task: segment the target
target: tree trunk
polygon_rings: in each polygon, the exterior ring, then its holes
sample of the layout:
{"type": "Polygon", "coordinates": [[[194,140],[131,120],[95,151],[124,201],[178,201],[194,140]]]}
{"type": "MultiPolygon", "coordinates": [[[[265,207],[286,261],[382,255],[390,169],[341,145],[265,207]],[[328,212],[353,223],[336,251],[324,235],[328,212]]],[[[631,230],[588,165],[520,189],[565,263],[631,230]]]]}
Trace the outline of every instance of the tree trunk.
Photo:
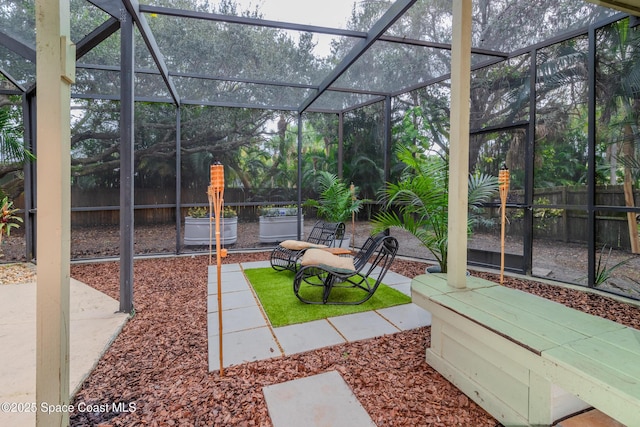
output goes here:
{"type": "MultiPolygon", "coordinates": [[[[640,238],[638,234],[638,227],[635,212],[628,212],[627,215],[628,227],[630,239],[631,250],[633,254],[640,254],[640,238]]],[[[635,207],[633,192],[633,180],[630,167],[628,166],[629,162],[625,162],[624,184],[623,185],[626,207],[635,207]]],[[[633,141],[633,131],[630,125],[625,125],[624,129],[625,137],[623,145],[623,155],[630,160],[634,158],[633,141]]]]}

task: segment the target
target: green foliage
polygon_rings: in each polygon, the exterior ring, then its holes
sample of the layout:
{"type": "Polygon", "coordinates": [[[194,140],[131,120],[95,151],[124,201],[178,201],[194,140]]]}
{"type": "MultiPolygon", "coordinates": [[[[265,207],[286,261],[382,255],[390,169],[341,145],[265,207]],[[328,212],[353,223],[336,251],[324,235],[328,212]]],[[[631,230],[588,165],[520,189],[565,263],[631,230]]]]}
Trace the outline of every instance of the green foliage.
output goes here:
{"type": "Polygon", "coordinates": [[[205,207],[190,207],[187,212],[187,216],[194,218],[204,218],[208,217],[208,209],[205,207]]]}
{"type": "MultiPolygon", "coordinates": [[[[209,217],[209,211],[207,207],[190,207],[187,212],[187,216],[194,218],[205,218],[209,217]]],[[[232,207],[228,206],[224,206],[222,213],[222,218],[233,218],[237,217],[237,213],[232,207]]]]}
{"type": "MultiPolygon", "coordinates": [[[[9,195],[14,198],[18,196],[23,190],[23,176],[22,172],[24,163],[35,160],[35,157],[24,144],[22,128],[19,124],[21,121],[20,108],[9,106],[0,107],[0,182],[3,188],[0,191],[0,196],[5,195],[9,195]]],[[[2,79],[0,79],[0,86],[2,83],[2,79]]],[[[2,104],[2,99],[0,99],[0,104],[2,104]]],[[[12,99],[7,102],[13,102],[12,99]]]]}
{"type": "Polygon", "coordinates": [[[559,186],[570,186],[580,184],[586,184],[587,180],[588,161],[587,112],[586,108],[578,107],[568,118],[562,118],[562,132],[550,131],[547,137],[543,138],[536,142],[536,152],[538,159],[534,172],[536,188],[559,186]]]}
{"type": "MultiPolygon", "coordinates": [[[[533,216],[538,219],[543,220],[550,218],[557,218],[562,216],[563,210],[554,208],[536,208],[533,216]]],[[[550,200],[545,197],[540,197],[534,200],[534,205],[550,205],[550,200]]]]}
{"type": "MultiPolygon", "coordinates": [[[[374,232],[379,232],[388,228],[399,228],[407,231],[416,237],[436,258],[442,272],[447,272],[448,242],[448,164],[442,158],[422,156],[403,146],[399,146],[396,152],[398,159],[406,165],[402,178],[397,184],[388,183],[387,188],[380,193],[380,198],[386,209],[378,214],[373,220],[374,232]]],[[[469,178],[469,202],[470,209],[467,233],[471,233],[472,225],[479,220],[482,204],[491,199],[498,189],[497,177],[480,174],[469,178]]]]}
{"type": "Polygon", "coordinates": [[[606,250],[607,245],[604,245],[602,248],[597,261],[596,268],[596,273],[593,286],[597,287],[603,284],[610,279],[613,272],[618,268],[632,260],[634,258],[630,258],[620,261],[609,268],[609,263],[611,255],[612,249],[610,246],[606,259],[603,260],[603,257],[606,250]]]}
{"type": "Polygon", "coordinates": [[[640,31],[639,27],[629,28],[629,19],[624,19],[601,29],[599,44],[603,48],[599,51],[598,62],[598,97],[602,100],[600,105],[597,131],[599,144],[599,169],[604,169],[600,183],[605,184],[613,184],[631,180],[636,186],[640,184],[640,162],[638,158],[638,146],[640,123],[640,114],[638,114],[638,95],[640,91],[640,31]]]}
{"type": "Polygon", "coordinates": [[[235,209],[234,209],[230,206],[224,206],[223,208],[222,217],[225,218],[233,218],[237,217],[237,213],[235,209]]]}
{"type": "Polygon", "coordinates": [[[344,114],[344,158],[342,178],[347,182],[355,182],[359,184],[360,191],[362,198],[373,198],[378,190],[384,183],[384,172],[382,168],[384,155],[383,136],[383,129],[380,118],[383,113],[381,102],[374,105],[361,108],[344,114]]]}
{"type": "Polygon", "coordinates": [[[415,146],[425,151],[429,149],[430,145],[428,137],[425,132],[428,128],[428,124],[422,108],[423,107],[418,106],[408,109],[404,114],[400,124],[393,128],[394,135],[397,139],[397,143],[407,146],[415,146]]]}
{"type": "MultiPolygon", "coordinates": [[[[534,226],[537,229],[543,230],[547,229],[549,222],[554,220],[562,216],[564,209],[537,207],[533,210],[534,226]]],[[[534,200],[534,205],[549,205],[550,202],[549,198],[543,197],[539,197],[534,200]]],[[[520,210],[515,210],[509,218],[516,220],[520,220],[524,218],[524,211],[520,210]]]]}
{"type": "Polygon", "coordinates": [[[323,218],[329,222],[344,222],[350,220],[353,214],[357,214],[363,206],[364,200],[358,199],[357,196],[359,189],[354,186],[352,188],[334,174],[324,171],[319,171],[316,176],[318,189],[320,194],[318,200],[308,199],[304,205],[316,208],[319,217],[323,218]]]}
{"type": "Polygon", "coordinates": [[[449,104],[450,90],[447,86],[440,84],[436,84],[411,92],[409,96],[398,96],[394,104],[400,119],[396,119],[392,132],[397,141],[406,145],[413,145],[428,149],[436,150],[443,153],[447,153],[447,143],[449,136],[449,104]]]}
{"type": "MultiPolygon", "coordinates": [[[[2,239],[4,235],[9,236],[12,228],[18,228],[23,221],[23,219],[15,214],[20,210],[13,207],[13,202],[9,200],[8,196],[4,196],[0,201],[0,244],[2,243],[2,239]]],[[[0,254],[1,257],[1,251],[0,254]]]]}
{"type": "Polygon", "coordinates": [[[22,163],[29,160],[35,160],[35,156],[25,147],[22,141],[22,135],[21,128],[13,124],[11,114],[9,108],[0,108],[0,163],[22,163]]]}
{"type": "Polygon", "coordinates": [[[297,206],[293,205],[287,205],[285,206],[276,207],[272,206],[265,206],[260,208],[260,216],[267,217],[290,216],[295,216],[298,214],[298,210],[297,206]]]}

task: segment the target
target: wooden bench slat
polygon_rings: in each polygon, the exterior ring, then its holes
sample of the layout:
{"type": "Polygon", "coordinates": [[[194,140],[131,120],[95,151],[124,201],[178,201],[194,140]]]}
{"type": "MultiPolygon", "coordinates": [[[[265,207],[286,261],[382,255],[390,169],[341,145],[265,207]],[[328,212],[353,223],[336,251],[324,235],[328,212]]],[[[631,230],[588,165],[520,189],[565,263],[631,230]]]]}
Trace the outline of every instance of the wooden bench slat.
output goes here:
{"type": "Polygon", "coordinates": [[[607,333],[608,334],[599,335],[598,338],[606,343],[606,345],[612,345],[626,350],[635,354],[637,359],[637,365],[640,366],[640,330],[635,329],[628,327],[624,327],[618,330],[607,333]]]}
{"type": "Polygon", "coordinates": [[[420,281],[417,277],[411,284],[412,292],[416,294],[429,297],[437,295],[440,295],[444,293],[441,289],[437,287],[432,285],[432,283],[425,283],[424,281],[420,281]]]}
{"type": "Polygon", "coordinates": [[[543,350],[555,347],[557,344],[551,340],[524,328],[520,325],[504,322],[504,320],[494,314],[455,298],[451,295],[439,295],[431,298],[431,300],[483,326],[528,349],[533,352],[538,354],[543,350]]]}
{"type": "MultiPolygon", "coordinates": [[[[556,320],[555,318],[524,310],[521,303],[523,293],[512,293],[499,300],[487,296],[476,292],[449,294],[452,298],[462,301],[480,310],[485,311],[496,319],[493,324],[489,323],[487,326],[497,331],[508,335],[515,328],[526,330],[532,335],[549,341],[557,345],[583,339],[589,336],[564,326],[563,319],[556,320]]],[[[535,341],[521,343],[526,346],[541,352],[542,348],[535,347],[535,341]]]]}
{"type": "MultiPolygon", "coordinates": [[[[636,396],[640,399],[640,360],[638,348],[631,349],[625,348],[611,342],[613,341],[605,337],[595,337],[585,340],[567,344],[565,347],[576,352],[578,354],[592,360],[594,366],[599,366],[601,371],[612,370],[620,372],[622,377],[628,377],[633,378],[632,382],[635,386],[637,392],[636,396]]],[[[640,348],[640,342],[635,346],[640,348]]],[[[600,375],[603,379],[605,375],[600,375]]]]}
{"type": "Polygon", "coordinates": [[[412,286],[419,288],[421,292],[429,296],[449,293],[453,292],[466,291],[470,289],[476,289],[496,286],[500,286],[496,283],[471,276],[467,277],[467,287],[463,289],[454,288],[448,285],[446,275],[447,274],[435,273],[433,274],[426,274],[415,277],[412,282],[412,286]]]}
{"type": "MultiPolygon", "coordinates": [[[[542,359],[553,364],[547,363],[548,374],[553,381],[559,383],[564,388],[599,409],[615,417],[618,421],[628,424],[632,422],[638,423],[638,411],[640,396],[640,379],[629,374],[620,369],[605,365],[600,360],[593,359],[593,346],[576,351],[568,346],[562,346],[543,352],[542,359]],[[591,357],[579,351],[591,353],[591,357]]],[[[620,357],[619,353],[616,357],[620,357]]]]}
{"type": "Polygon", "coordinates": [[[563,327],[571,329],[587,336],[595,336],[607,332],[624,328],[623,326],[610,320],[595,316],[576,310],[572,309],[561,304],[523,291],[522,291],[499,286],[476,290],[475,292],[488,296],[498,301],[503,301],[508,300],[510,304],[520,310],[526,311],[549,319],[563,327]]]}
{"type": "Polygon", "coordinates": [[[431,347],[427,352],[427,359],[470,396],[478,396],[477,402],[506,424],[550,425],[554,420],[592,405],[626,425],[640,425],[638,418],[640,411],[640,331],[597,316],[591,315],[543,298],[477,278],[467,282],[468,288],[462,289],[448,287],[445,276],[425,275],[412,280],[412,292],[415,302],[433,313],[431,347]],[[530,392],[524,396],[500,386],[500,381],[482,371],[484,366],[515,366],[509,372],[513,374],[529,370],[529,375],[516,375],[530,392]],[[473,329],[475,334],[466,338],[460,331],[473,329]],[[496,346],[483,345],[488,336],[496,346]],[[462,348],[468,349],[469,354],[457,355],[462,348]],[[563,390],[558,394],[552,394],[552,390],[563,390]],[[459,347],[452,347],[451,342],[459,343],[459,347]],[[480,384],[473,382],[482,377],[480,384]],[[487,329],[480,334],[478,328],[487,329]]]}

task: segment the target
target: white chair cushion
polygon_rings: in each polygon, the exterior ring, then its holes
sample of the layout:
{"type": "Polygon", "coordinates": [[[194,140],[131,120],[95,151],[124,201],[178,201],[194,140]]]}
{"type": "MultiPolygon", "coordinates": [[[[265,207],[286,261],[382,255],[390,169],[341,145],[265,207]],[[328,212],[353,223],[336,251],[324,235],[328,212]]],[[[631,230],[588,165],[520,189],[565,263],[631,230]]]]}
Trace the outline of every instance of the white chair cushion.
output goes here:
{"type": "Polygon", "coordinates": [[[335,255],[321,249],[315,249],[311,248],[305,252],[300,262],[302,266],[308,266],[312,265],[321,266],[326,266],[333,269],[339,270],[343,270],[346,272],[351,272],[355,271],[355,266],[351,257],[343,257],[335,255]]]}
{"type": "Polygon", "coordinates": [[[280,246],[290,250],[301,250],[311,248],[316,248],[327,247],[326,245],[316,244],[304,241],[292,240],[286,240],[282,242],[281,241],[280,246]]]}

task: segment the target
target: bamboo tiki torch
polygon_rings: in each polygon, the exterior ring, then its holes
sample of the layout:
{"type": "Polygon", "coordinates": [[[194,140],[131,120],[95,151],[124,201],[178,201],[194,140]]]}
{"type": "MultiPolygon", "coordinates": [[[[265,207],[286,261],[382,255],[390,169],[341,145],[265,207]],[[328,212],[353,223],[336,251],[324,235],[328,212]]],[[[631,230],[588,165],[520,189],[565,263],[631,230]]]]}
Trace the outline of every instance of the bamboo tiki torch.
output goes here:
{"type": "MultiPolygon", "coordinates": [[[[224,376],[223,360],[222,305],[221,272],[221,255],[220,222],[222,211],[224,188],[224,169],[223,165],[219,163],[211,164],[210,175],[210,185],[208,189],[208,194],[210,205],[214,208],[209,212],[214,212],[215,224],[216,253],[217,267],[217,292],[218,314],[219,336],[220,375],[224,376]]],[[[211,261],[211,216],[210,218],[210,265],[211,261]]]]}
{"type": "Polygon", "coordinates": [[[499,176],[498,180],[501,203],[501,258],[500,285],[503,285],[504,277],[504,273],[505,241],[505,233],[506,211],[506,204],[510,181],[510,173],[505,163],[499,172],[499,176]]]}
{"type": "MultiPolygon", "coordinates": [[[[355,250],[355,212],[352,212],[352,238],[351,236],[352,242],[352,250],[355,250]]],[[[353,181],[350,186],[350,190],[352,198],[352,200],[354,203],[356,199],[355,188],[353,181]]]]}

